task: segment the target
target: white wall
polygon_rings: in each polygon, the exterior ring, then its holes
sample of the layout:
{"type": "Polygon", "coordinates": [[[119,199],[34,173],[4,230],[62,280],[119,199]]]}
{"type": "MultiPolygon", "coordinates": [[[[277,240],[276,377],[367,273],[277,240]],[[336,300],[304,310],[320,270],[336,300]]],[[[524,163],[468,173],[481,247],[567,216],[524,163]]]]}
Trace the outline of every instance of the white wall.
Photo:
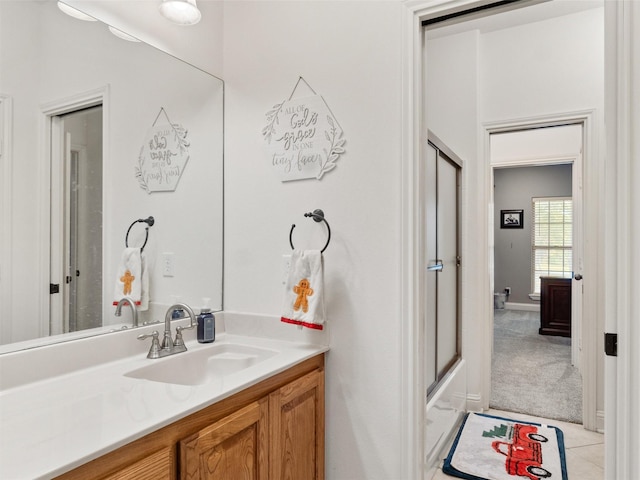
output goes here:
{"type": "Polygon", "coordinates": [[[64,0],[64,2],[100,20],[140,39],[162,50],[194,65],[218,77],[222,77],[223,2],[219,0],[200,0],[197,4],[202,14],[202,19],[198,24],[186,27],[174,24],[159,14],[158,10],[159,0],[64,0]]]}
{"type": "Polygon", "coordinates": [[[427,127],[434,133],[465,162],[464,166],[474,169],[477,162],[477,138],[479,115],[478,107],[479,91],[480,53],[479,49],[480,31],[475,30],[440,38],[429,39],[426,35],[427,81],[427,127]]]}
{"type": "Polygon", "coordinates": [[[583,128],[580,124],[567,126],[539,129],[532,129],[502,133],[492,134],[490,138],[490,164],[495,167],[506,166],[513,166],[516,162],[526,165],[529,160],[556,160],[562,158],[575,158],[583,148],[583,128]]]}
{"type": "MultiPolygon", "coordinates": [[[[0,279],[3,286],[10,282],[14,304],[19,304],[31,318],[38,318],[37,303],[32,286],[32,276],[37,264],[38,241],[32,230],[39,220],[35,193],[38,187],[38,177],[33,163],[38,153],[35,141],[19,142],[16,137],[25,125],[37,125],[37,118],[35,112],[37,100],[28,97],[26,93],[35,89],[39,81],[38,76],[32,74],[37,68],[41,55],[37,37],[38,23],[31,18],[32,10],[23,8],[12,8],[11,4],[3,5],[3,14],[0,18],[0,45],[3,45],[1,62],[3,67],[1,93],[9,96],[13,102],[11,152],[12,158],[24,158],[21,162],[11,162],[11,205],[21,201],[21,211],[12,214],[11,225],[2,225],[2,229],[10,229],[11,253],[5,258],[12,261],[11,280],[4,276],[0,279]],[[25,49],[21,51],[3,48],[11,42],[18,42],[25,49]],[[17,297],[20,288],[24,290],[22,296],[17,297]],[[14,27],[23,24],[23,29],[14,27]],[[16,73],[14,77],[7,72],[16,73]]],[[[13,339],[33,338],[39,335],[39,323],[33,322],[5,321],[8,307],[3,305],[2,344],[13,339]]],[[[36,138],[36,130],[29,130],[28,139],[36,138]]]]}
{"type": "MultiPolygon", "coordinates": [[[[278,316],[281,310],[281,255],[290,253],[288,235],[292,222],[300,229],[320,229],[302,214],[322,207],[332,230],[332,240],[324,255],[327,311],[332,345],[327,357],[326,454],[327,479],[401,479],[401,385],[402,365],[400,312],[401,150],[401,4],[397,2],[320,2],[234,1],[225,3],[224,74],[226,87],[225,230],[225,310],[263,313],[278,316]],[[265,124],[265,113],[275,104],[289,97],[300,74],[325,99],[344,131],[346,153],[337,161],[337,167],[321,179],[282,183],[274,176],[264,153],[261,131],[265,124]]],[[[295,247],[319,248],[325,240],[321,237],[314,243],[295,247]]],[[[298,91],[302,96],[310,92],[303,85],[298,91]]]]}
{"type": "Polygon", "coordinates": [[[481,85],[482,95],[480,99],[483,122],[561,112],[568,112],[589,108],[603,109],[604,89],[604,29],[603,8],[598,8],[539,22],[489,33],[482,35],[481,53],[482,57],[481,85]]]}

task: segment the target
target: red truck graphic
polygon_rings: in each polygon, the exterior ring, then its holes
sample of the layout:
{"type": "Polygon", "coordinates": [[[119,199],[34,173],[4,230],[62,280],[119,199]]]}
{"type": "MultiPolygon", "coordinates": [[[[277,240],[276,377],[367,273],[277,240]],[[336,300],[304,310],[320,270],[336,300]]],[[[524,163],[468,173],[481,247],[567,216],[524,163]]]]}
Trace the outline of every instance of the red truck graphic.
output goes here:
{"type": "Polygon", "coordinates": [[[512,443],[497,441],[492,442],[492,446],[495,451],[506,456],[506,460],[505,464],[506,470],[509,475],[525,477],[531,480],[538,480],[550,477],[551,473],[542,467],[542,452],[541,443],[546,442],[548,439],[542,435],[538,434],[537,427],[533,425],[526,425],[516,423],[513,427],[512,438],[511,436],[512,443]]]}

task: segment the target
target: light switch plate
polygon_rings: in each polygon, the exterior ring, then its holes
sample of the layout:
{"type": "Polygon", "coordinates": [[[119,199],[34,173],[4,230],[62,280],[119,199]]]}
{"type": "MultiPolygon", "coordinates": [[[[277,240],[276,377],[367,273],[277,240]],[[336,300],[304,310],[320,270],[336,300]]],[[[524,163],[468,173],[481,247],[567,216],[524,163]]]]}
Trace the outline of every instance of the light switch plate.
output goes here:
{"type": "Polygon", "coordinates": [[[162,270],[163,276],[168,277],[174,277],[174,254],[169,252],[162,253],[162,270]]]}

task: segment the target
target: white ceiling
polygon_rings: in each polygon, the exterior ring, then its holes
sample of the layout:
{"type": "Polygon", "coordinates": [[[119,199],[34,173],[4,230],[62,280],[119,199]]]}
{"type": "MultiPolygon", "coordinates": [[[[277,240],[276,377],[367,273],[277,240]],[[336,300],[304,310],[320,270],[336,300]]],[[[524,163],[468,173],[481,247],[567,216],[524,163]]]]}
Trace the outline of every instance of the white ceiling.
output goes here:
{"type": "Polygon", "coordinates": [[[541,21],[565,15],[573,14],[586,10],[603,7],[605,0],[549,0],[520,8],[512,5],[509,10],[493,14],[486,12],[479,18],[460,17],[456,20],[431,25],[427,29],[427,38],[432,39],[452,35],[477,29],[484,33],[541,21]]]}

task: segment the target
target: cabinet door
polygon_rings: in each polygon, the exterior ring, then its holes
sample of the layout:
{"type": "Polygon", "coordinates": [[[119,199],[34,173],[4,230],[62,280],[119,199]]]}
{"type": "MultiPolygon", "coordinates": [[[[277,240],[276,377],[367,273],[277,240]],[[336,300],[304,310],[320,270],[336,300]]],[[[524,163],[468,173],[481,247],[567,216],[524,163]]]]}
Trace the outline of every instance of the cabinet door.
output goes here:
{"type": "Polygon", "coordinates": [[[316,370],[272,393],[269,400],[271,437],[270,446],[270,480],[322,480],[324,476],[324,378],[322,372],[316,370]]]}
{"type": "Polygon", "coordinates": [[[134,463],[123,469],[104,478],[104,480],[172,480],[175,478],[174,474],[175,468],[173,452],[171,448],[165,448],[145,458],[134,463]]]}
{"type": "Polygon", "coordinates": [[[572,278],[541,277],[541,326],[539,330],[540,334],[564,336],[571,337],[571,319],[572,315],[571,308],[572,278]]]}
{"type": "Polygon", "coordinates": [[[268,399],[264,398],[247,406],[189,437],[179,442],[181,479],[200,480],[208,479],[267,480],[268,469],[267,432],[268,399]]]}

